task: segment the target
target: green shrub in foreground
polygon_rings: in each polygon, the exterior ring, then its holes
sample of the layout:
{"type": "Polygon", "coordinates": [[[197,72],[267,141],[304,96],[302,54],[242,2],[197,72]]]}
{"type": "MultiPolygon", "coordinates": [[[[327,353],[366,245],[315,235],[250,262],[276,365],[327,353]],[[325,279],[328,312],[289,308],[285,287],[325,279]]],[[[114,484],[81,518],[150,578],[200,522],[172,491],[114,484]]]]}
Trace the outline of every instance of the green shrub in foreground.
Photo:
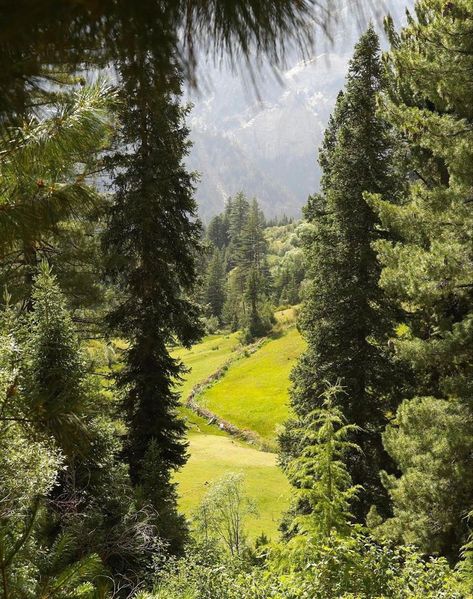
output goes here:
{"type": "Polygon", "coordinates": [[[383,599],[465,599],[473,595],[462,587],[460,579],[443,558],[425,560],[411,547],[392,548],[378,545],[368,536],[360,532],[349,538],[333,537],[320,545],[311,538],[299,539],[298,546],[280,545],[271,548],[262,566],[254,566],[249,559],[227,559],[208,550],[196,549],[184,559],[170,562],[158,579],[153,593],[141,595],[139,599],[383,599]]]}

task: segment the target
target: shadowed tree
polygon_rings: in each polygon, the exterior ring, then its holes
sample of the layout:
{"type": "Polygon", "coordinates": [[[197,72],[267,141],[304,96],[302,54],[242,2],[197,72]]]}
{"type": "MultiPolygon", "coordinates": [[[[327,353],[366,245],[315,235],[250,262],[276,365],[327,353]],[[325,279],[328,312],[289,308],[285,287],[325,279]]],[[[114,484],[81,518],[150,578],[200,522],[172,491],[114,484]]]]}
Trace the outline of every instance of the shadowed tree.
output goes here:
{"type": "Polygon", "coordinates": [[[185,528],[183,519],[177,515],[175,485],[171,480],[171,474],[186,462],[185,424],[177,414],[178,398],[174,385],[183,371],[182,365],[170,355],[169,347],[177,341],[187,347],[201,335],[198,307],[186,298],[196,280],[196,257],[200,248],[201,228],[195,217],[194,176],[186,171],[183,161],[189,150],[188,130],[183,121],[188,111],[179,105],[181,80],[176,71],[164,76],[160,75],[150,57],[143,53],[140,57],[140,67],[124,60],[121,69],[123,96],[123,109],[121,113],[121,150],[112,159],[115,176],[116,192],[104,241],[108,256],[108,272],[116,283],[120,296],[109,318],[112,331],[127,338],[131,344],[125,354],[125,366],[119,377],[119,384],[123,391],[128,433],[126,452],[132,483],[138,488],[141,500],[155,509],[158,532],[169,543],[172,551],[179,551],[185,528]]]}
{"type": "MultiPolygon", "coordinates": [[[[334,113],[328,125],[320,155],[323,173],[321,194],[309,198],[305,213],[312,228],[306,239],[306,254],[309,284],[299,325],[309,345],[293,371],[292,405],[298,418],[303,418],[321,404],[326,382],[341,381],[347,393],[336,398],[345,419],[359,427],[353,439],[363,451],[346,455],[348,469],[354,484],[364,486],[353,511],[362,520],[373,503],[386,510],[387,498],[378,474],[381,467],[386,468],[389,460],[382,447],[381,434],[388,410],[396,406],[396,387],[392,357],[386,344],[393,325],[390,304],[378,285],[380,269],[372,243],[382,235],[376,215],[364,199],[365,192],[381,191],[389,201],[395,201],[400,186],[394,151],[395,145],[390,126],[377,112],[377,96],[382,87],[382,74],[378,37],[371,26],[357,44],[350,64],[344,93],[339,95],[334,113]]],[[[291,428],[295,425],[290,422],[282,439],[283,454],[291,451],[291,428]]]]}

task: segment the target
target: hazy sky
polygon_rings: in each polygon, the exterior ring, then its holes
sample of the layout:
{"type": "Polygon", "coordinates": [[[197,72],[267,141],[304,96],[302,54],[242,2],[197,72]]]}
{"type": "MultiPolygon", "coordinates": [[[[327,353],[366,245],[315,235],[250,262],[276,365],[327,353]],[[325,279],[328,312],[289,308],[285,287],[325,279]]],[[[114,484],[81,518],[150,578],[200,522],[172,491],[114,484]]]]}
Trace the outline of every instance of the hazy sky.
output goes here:
{"type": "MultiPolygon", "coordinates": [[[[364,9],[364,13],[361,19],[358,11],[353,8],[353,0],[347,0],[345,8],[341,11],[339,23],[333,28],[331,41],[322,31],[316,32],[316,42],[312,57],[327,64],[334,58],[333,69],[343,69],[351,54],[352,47],[361,33],[370,21],[374,24],[379,33],[382,47],[386,47],[387,44],[383,29],[383,18],[388,13],[392,15],[396,23],[400,24],[405,21],[405,8],[412,8],[415,0],[371,0],[364,9]],[[342,56],[344,61],[337,60],[342,56]]],[[[272,88],[278,79],[278,73],[283,72],[291,68],[303,58],[295,51],[289,54],[286,65],[273,65],[263,59],[259,65],[252,65],[253,74],[244,63],[231,68],[224,59],[217,64],[211,59],[201,61],[199,68],[200,74],[198,78],[200,85],[199,89],[188,92],[190,100],[195,103],[202,101],[218,87],[222,79],[234,79],[251,105],[257,99],[264,100],[265,85],[272,88]]],[[[284,84],[284,77],[279,81],[284,84]]]]}

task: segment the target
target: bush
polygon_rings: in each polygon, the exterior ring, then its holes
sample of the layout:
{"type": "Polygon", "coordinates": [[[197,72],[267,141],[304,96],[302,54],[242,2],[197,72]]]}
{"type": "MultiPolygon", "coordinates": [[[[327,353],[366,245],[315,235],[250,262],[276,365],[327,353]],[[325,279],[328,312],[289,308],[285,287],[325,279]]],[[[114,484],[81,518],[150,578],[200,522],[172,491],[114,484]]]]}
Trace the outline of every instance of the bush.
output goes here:
{"type": "Polygon", "coordinates": [[[202,323],[204,328],[205,334],[213,334],[217,333],[220,329],[220,324],[219,319],[215,316],[212,316],[208,317],[202,317],[201,320],[202,323]]]}
{"type": "Polygon", "coordinates": [[[388,599],[461,599],[468,596],[461,589],[459,578],[443,558],[425,560],[411,547],[394,548],[377,544],[366,534],[357,533],[348,538],[332,537],[329,542],[321,543],[307,537],[298,537],[299,556],[293,549],[287,553],[288,545],[274,546],[266,561],[262,555],[261,567],[241,558],[224,557],[211,550],[194,547],[185,559],[170,562],[159,577],[154,593],[148,599],[388,599]]]}

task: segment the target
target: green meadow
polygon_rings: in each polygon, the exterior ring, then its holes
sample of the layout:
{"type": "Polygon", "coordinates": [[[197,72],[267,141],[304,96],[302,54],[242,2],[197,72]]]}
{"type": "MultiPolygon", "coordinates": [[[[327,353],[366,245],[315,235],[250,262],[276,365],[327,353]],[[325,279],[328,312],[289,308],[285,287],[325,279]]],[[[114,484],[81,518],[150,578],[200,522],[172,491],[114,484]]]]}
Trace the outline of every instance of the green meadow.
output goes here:
{"type": "Polygon", "coordinates": [[[173,356],[180,359],[189,370],[178,390],[184,400],[186,399],[195,385],[202,382],[221,367],[231,356],[234,351],[236,351],[240,344],[238,337],[238,333],[231,333],[220,335],[209,335],[190,349],[181,348],[177,349],[173,352],[173,356]]]}
{"type": "Polygon", "coordinates": [[[229,472],[242,472],[245,477],[245,486],[247,494],[254,501],[258,514],[248,519],[248,533],[253,540],[263,532],[274,539],[277,537],[277,531],[282,512],[289,506],[290,487],[285,477],[276,465],[276,454],[259,451],[253,447],[244,444],[228,436],[219,436],[211,434],[199,434],[191,433],[189,437],[190,458],[186,465],[176,476],[179,487],[180,507],[189,517],[197,506],[211,483],[229,472]]]}
{"type": "Polygon", "coordinates": [[[243,429],[254,431],[270,446],[275,446],[278,426],[289,417],[289,376],[297,358],[304,348],[304,342],[295,327],[282,330],[280,337],[268,340],[261,348],[247,358],[243,358],[231,365],[224,377],[211,387],[199,398],[199,402],[217,415],[243,429]]]}
{"type": "MultiPolygon", "coordinates": [[[[187,398],[193,387],[204,381],[230,359],[235,358],[222,378],[196,399],[219,416],[241,428],[253,431],[270,447],[276,447],[276,430],[289,415],[288,397],[289,375],[294,364],[304,347],[304,342],[293,325],[295,316],[294,310],[290,309],[277,313],[276,333],[252,354],[236,354],[241,349],[237,333],[208,336],[189,350],[179,349],[173,352],[189,369],[180,388],[183,401],[187,398]]],[[[189,428],[189,459],[186,465],[176,476],[180,499],[180,508],[190,517],[211,483],[229,472],[240,472],[244,474],[247,493],[254,502],[259,515],[248,518],[248,533],[253,539],[263,532],[273,538],[277,538],[277,530],[281,515],[289,504],[290,489],[287,480],[277,466],[275,452],[263,452],[255,446],[237,440],[199,416],[183,405],[181,409],[189,428]]]]}

